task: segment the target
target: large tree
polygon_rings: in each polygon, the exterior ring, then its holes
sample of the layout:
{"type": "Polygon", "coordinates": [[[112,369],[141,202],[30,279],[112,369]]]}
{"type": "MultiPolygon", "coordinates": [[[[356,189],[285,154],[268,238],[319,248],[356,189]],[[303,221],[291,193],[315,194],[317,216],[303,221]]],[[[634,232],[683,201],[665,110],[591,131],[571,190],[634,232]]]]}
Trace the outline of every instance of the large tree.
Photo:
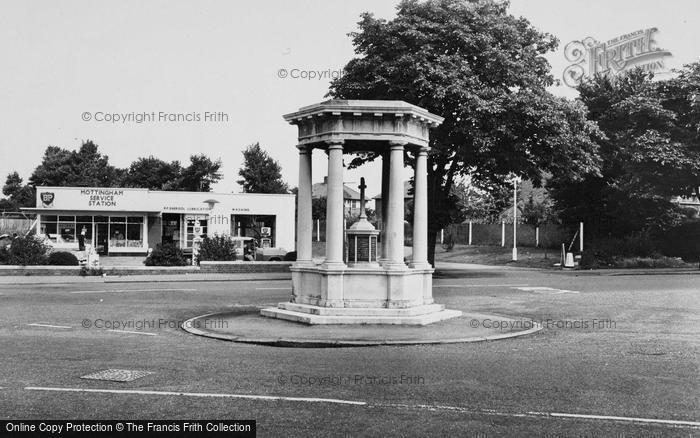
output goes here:
{"type": "Polygon", "coordinates": [[[622,236],[631,234],[663,231],[683,220],[681,212],[671,201],[672,196],[689,196],[697,193],[700,186],[700,124],[697,99],[700,94],[699,65],[695,64],[685,68],[678,77],[665,81],[655,81],[651,73],[637,70],[615,77],[599,76],[581,84],[579,90],[582,101],[588,106],[590,119],[596,121],[607,137],[600,142],[603,165],[599,175],[591,175],[580,181],[573,181],[564,174],[553,177],[553,195],[565,219],[585,221],[592,235],[613,235],[622,236]]]}
{"type": "Polygon", "coordinates": [[[555,83],[543,55],[557,47],[558,41],[549,34],[538,31],[525,19],[508,15],[508,2],[451,0],[404,0],[399,4],[396,18],[390,21],[376,18],[370,13],[363,13],[358,32],[351,34],[357,56],[346,65],[344,75],[332,82],[328,96],[345,99],[396,99],[413,103],[445,118],[444,124],[431,131],[428,173],[429,231],[429,260],[434,261],[434,245],[437,231],[454,220],[449,213],[458,200],[451,189],[460,176],[469,175],[480,185],[505,185],[508,177],[515,174],[539,184],[546,170],[552,174],[565,173],[577,178],[598,168],[594,137],[598,134],[597,127],[585,118],[585,109],[581,104],[552,96],[545,88],[555,83]]]}
{"type": "Polygon", "coordinates": [[[190,156],[190,165],[182,170],[182,175],[181,190],[190,191],[211,191],[212,185],[221,180],[222,176],[220,171],[222,164],[221,159],[213,160],[203,154],[199,154],[190,156]]]}
{"type": "Polygon", "coordinates": [[[182,182],[182,168],[179,161],[167,162],[152,156],[145,158],[140,158],[131,163],[122,182],[122,186],[127,187],[134,187],[147,188],[153,190],[178,190],[182,182]]]}
{"type": "Polygon", "coordinates": [[[27,184],[23,184],[23,180],[17,171],[9,172],[2,190],[3,194],[8,198],[0,200],[0,210],[5,211],[18,211],[20,207],[35,207],[35,191],[33,187],[27,184]]]}
{"type": "Polygon", "coordinates": [[[282,180],[281,171],[281,167],[277,161],[270,157],[268,153],[262,149],[259,143],[255,143],[248,146],[243,152],[244,162],[238,173],[243,178],[237,181],[242,187],[244,193],[274,193],[283,194],[289,192],[289,186],[282,180]]]}
{"type": "Polygon", "coordinates": [[[29,183],[34,186],[46,186],[111,187],[120,185],[124,172],[109,164],[109,158],[99,152],[96,144],[89,140],[82,144],[78,151],[65,149],[54,146],[47,147],[41,163],[34,171],[29,179],[29,183]]]}

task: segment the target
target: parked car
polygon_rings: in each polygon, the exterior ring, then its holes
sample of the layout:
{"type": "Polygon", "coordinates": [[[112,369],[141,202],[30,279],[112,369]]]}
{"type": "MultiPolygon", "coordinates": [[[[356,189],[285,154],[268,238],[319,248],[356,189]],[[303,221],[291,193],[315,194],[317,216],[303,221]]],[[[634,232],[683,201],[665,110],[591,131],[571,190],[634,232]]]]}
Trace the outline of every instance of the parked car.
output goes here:
{"type": "Polygon", "coordinates": [[[283,248],[261,248],[256,238],[250,237],[235,236],[237,237],[231,237],[238,254],[242,254],[242,259],[252,261],[282,261],[287,253],[287,251],[283,248]]]}

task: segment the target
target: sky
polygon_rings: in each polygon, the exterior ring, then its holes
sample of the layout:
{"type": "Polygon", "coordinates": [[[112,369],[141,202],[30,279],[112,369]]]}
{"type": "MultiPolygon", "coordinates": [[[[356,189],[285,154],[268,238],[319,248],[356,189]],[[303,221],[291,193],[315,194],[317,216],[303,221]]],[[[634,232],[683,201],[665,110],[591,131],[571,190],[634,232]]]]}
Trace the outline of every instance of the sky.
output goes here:
{"type": "MultiPolygon", "coordinates": [[[[298,183],[296,128],[282,120],[282,115],[323,100],[332,77],[355,55],[350,37],[362,12],[368,11],[391,20],[398,0],[290,0],[236,1],[201,0],[136,1],[44,0],[38,1],[0,0],[0,178],[16,169],[26,181],[48,145],[77,149],[83,140],[92,139],[115,166],[126,167],[137,158],[151,155],[164,160],[188,163],[190,154],[202,153],[222,160],[224,179],[214,188],[218,192],[240,192],[237,180],[244,147],[257,141],[282,165],[283,178],[293,187],[298,183]],[[325,77],[308,79],[311,72],[325,77]],[[127,120],[113,120],[112,113],[127,120]],[[137,123],[144,115],[155,116],[137,123]],[[180,121],[167,120],[180,115],[180,121]]],[[[560,40],[559,50],[548,55],[554,76],[559,79],[568,64],[562,51],[567,42],[590,36],[602,41],[640,29],[657,27],[656,45],[673,53],[665,61],[667,67],[676,68],[700,58],[700,3],[695,0],[652,1],[648,0],[512,0],[510,12],[526,18],[538,29],[553,34],[560,40]]],[[[377,165],[346,172],[345,181],[354,187],[364,175],[370,197],[379,191],[380,171],[377,165]]],[[[326,173],[325,154],[315,152],[313,181],[321,181],[326,173]]],[[[574,91],[562,84],[550,90],[559,96],[576,97],[574,91]]]]}

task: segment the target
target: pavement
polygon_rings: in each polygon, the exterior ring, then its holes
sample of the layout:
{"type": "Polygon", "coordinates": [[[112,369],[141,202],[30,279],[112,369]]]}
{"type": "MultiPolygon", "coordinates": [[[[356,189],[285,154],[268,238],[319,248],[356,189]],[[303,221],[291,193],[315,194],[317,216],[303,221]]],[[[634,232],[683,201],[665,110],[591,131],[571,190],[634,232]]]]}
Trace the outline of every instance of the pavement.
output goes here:
{"type": "MultiPolygon", "coordinates": [[[[522,317],[542,324],[542,330],[527,336],[478,343],[383,346],[368,348],[281,348],[224,341],[195,336],[180,329],[183,322],[199,315],[271,306],[288,298],[291,288],[290,280],[133,283],[0,284],[0,410],[5,418],[42,419],[205,419],[220,418],[257,419],[259,436],[642,436],[700,436],[700,289],[696,276],[683,274],[607,276],[581,276],[538,271],[484,269],[477,272],[456,269],[434,279],[434,298],[445,307],[479,314],[522,317]],[[151,374],[126,382],[81,379],[86,375],[108,369],[143,371],[151,374]]],[[[459,328],[464,337],[481,328],[494,329],[494,319],[476,319],[476,328],[459,328]]]]}
{"type": "Polygon", "coordinates": [[[526,318],[517,318],[471,312],[465,313],[458,317],[424,326],[378,325],[368,324],[346,325],[309,325],[261,316],[259,308],[253,307],[247,309],[243,308],[220,313],[208,314],[189,319],[182,324],[183,330],[199,336],[235,342],[275,346],[303,348],[325,348],[441,344],[481,342],[499,340],[532,334],[542,329],[538,323],[526,318]],[[484,325],[475,323],[479,321],[493,321],[498,323],[484,325]]]}
{"type": "MultiPolygon", "coordinates": [[[[120,275],[88,276],[20,275],[0,275],[0,284],[49,284],[129,282],[143,283],[166,282],[192,282],[266,280],[291,279],[291,273],[191,273],[169,274],[158,274],[120,275]]],[[[575,270],[544,269],[507,266],[496,266],[464,263],[438,262],[436,266],[435,278],[447,278],[454,275],[468,275],[472,276],[489,275],[495,273],[538,272],[549,275],[576,276],[621,276],[654,275],[695,275],[700,274],[700,269],[690,268],[623,269],[575,270]]]]}

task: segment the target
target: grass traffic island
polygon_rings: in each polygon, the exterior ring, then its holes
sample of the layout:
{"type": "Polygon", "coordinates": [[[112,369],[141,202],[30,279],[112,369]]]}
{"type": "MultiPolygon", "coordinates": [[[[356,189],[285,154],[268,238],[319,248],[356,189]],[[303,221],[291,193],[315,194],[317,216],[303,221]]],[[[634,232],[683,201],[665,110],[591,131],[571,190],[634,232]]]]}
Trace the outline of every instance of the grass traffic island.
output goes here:
{"type": "Polygon", "coordinates": [[[220,313],[213,313],[195,317],[184,322],[181,327],[185,331],[195,335],[228,341],[282,347],[318,348],[437,344],[481,342],[527,335],[541,330],[541,325],[531,319],[465,312],[459,317],[423,326],[389,325],[384,324],[348,325],[308,325],[260,316],[260,307],[251,306],[220,313]]]}

